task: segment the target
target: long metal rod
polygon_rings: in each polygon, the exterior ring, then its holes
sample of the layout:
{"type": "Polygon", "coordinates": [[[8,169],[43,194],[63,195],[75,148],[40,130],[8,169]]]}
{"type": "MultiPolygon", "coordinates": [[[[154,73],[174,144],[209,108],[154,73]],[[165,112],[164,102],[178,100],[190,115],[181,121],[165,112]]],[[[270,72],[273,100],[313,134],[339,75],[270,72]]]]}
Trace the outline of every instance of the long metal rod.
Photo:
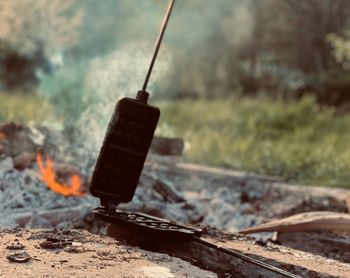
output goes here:
{"type": "Polygon", "coordinates": [[[238,258],[245,261],[263,268],[268,270],[279,274],[285,277],[294,278],[302,278],[302,277],[289,272],[279,268],[272,265],[256,259],[234,250],[223,248],[210,242],[197,237],[193,237],[196,241],[204,245],[220,251],[227,254],[238,258]]]}
{"type": "Polygon", "coordinates": [[[166,13],[161,26],[161,30],[155,45],[155,47],[151,62],[142,88],[142,91],[146,91],[149,79],[151,75],[153,68],[155,62],[159,51],[164,34],[174,5],[175,1],[176,0],[170,0],[166,13]]]}

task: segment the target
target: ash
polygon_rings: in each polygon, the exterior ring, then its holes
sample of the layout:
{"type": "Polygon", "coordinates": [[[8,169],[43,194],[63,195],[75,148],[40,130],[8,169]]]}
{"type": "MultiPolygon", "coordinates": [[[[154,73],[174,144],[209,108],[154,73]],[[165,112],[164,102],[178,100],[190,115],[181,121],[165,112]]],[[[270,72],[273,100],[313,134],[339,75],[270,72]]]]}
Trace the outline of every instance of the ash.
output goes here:
{"type": "MultiPolygon", "coordinates": [[[[41,212],[51,211],[50,210],[74,207],[84,204],[89,205],[93,207],[97,205],[97,201],[89,195],[85,197],[66,197],[58,194],[50,190],[45,183],[43,183],[38,172],[32,169],[26,169],[23,171],[15,170],[12,158],[8,157],[0,161],[0,207],[1,213],[4,217],[0,217],[0,227],[13,227],[18,226],[17,220],[18,222],[17,216],[32,214],[26,227],[43,226],[30,224],[33,217],[38,218],[41,212]]],[[[42,222],[46,222],[43,218],[42,222]]],[[[43,225],[46,227],[51,225],[43,225]]]]}
{"type": "Polygon", "coordinates": [[[0,217],[0,228],[10,228],[18,226],[33,227],[53,227],[66,226],[77,217],[82,217],[98,204],[97,200],[87,193],[84,197],[66,197],[51,191],[43,181],[36,162],[36,154],[39,152],[47,153],[57,163],[56,172],[61,178],[66,179],[74,172],[78,172],[84,182],[82,190],[86,192],[87,184],[87,177],[84,171],[80,170],[78,165],[72,166],[73,158],[65,153],[69,151],[69,144],[63,133],[43,127],[39,128],[18,125],[13,123],[0,125],[0,208],[1,212],[0,217]],[[75,211],[80,213],[71,213],[75,211]]]}
{"type": "MultiPolygon", "coordinates": [[[[140,183],[132,202],[123,207],[140,211],[186,224],[192,224],[204,227],[212,227],[222,231],[233,233],[272,219],[288,216],[297,213],[312,211],[339,211],[344,213],[347,209],[343,197],[348,191],[337,189],[304,187],[289,185],[274,177],[259,176],[254,174],[183,163],[151,155],[146,164],[140,183]]],[[[255,236],[266,238],[272,234],[262,234],[255,236]]]]}

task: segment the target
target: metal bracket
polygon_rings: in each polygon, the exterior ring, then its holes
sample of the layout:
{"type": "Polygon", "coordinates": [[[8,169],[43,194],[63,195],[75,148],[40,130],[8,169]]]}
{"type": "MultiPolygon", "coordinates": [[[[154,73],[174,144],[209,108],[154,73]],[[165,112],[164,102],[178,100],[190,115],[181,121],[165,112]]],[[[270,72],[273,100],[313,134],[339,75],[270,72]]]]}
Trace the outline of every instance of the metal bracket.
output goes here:
{"type": "Polygon", "coordinates": [[[94,213],[99,217],[108,222],[123,224],[127,224],[135,226],[149,230],[160,232],[164,234],[173,235],[191,236],[200,237],[202,233],[202,230],[184,226],[178,224],[172,221],[152,216],[142,213],[129,211],[115,210],[109,210],[103,207],[100,207],[93,210],[94,213]]]}

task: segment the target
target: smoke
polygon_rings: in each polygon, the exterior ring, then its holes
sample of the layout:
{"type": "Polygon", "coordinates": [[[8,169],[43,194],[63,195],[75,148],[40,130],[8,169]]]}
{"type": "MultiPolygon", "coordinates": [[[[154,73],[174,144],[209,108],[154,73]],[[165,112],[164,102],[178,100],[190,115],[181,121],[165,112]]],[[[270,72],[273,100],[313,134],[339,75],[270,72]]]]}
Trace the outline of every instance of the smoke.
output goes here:
{"type": "MultiPolygon", "coordinates": [[[[96,58],[89,64],[85,81],[86,85],[89,89],[83,97],[83,107],[86,107],[77,122],[76,127],[84,138],[89,138],[86,142],[88,148],[92,151],[96,152],[100,146],[109,121],[116,103],[120,98],[127,97],[134,98],[139,90],[142,88],[143,83],[150,61],[151,55],[153,50],[149,45],[130,43],[118,50],[104,57],[96,58]]],[[[147,90],[151,93],[151,97],[158,80],[162,78],[166,73],[171,62],[171,55],[163,55],[158,59],[154,68],[147,90]]]]}
{"type": "Polygon", "coordinates": [[[175,98],[188,97],[214,97],[227,95],[228,90],[232,90],[232,84],[237,83],[236,79],[241,75],[242,68],[242,64],[239,58],[240,53],[245,50],[247,44],[251,41],[253,34],[255,21],[253,16],[251,7],[252,1],[248,0],[244,1],[229,0],[207,1],[208,0],[198,1],[195,0],[190,2],[178,2],[178,7],[174,11],[174,17],[172,23],[173,28],[169,28],[167,40],[172,48],[173,59],[174,61],[168,75],[162,81],[161,90],[167,94],[160,92],[161,97],[169,97],[175,98]]]}
{"type": "Polygon", "coordinates": [[[254,24],[254,19],[252,15],[246,0],[245,3],[238,5],[235,9],[231,9],[230,13],[222,19],[221,28],[223,35],[226,39],[229,45],[234,49],[239,48],[246,43],[252,39],[254,24]]]}
{"type": "MultiPolygon", "coordinates": [[[[59,111],[65,126],[73,127],[77,132],[76,139],[94,154],[97,154],[101,144],[116,101],[123,97],[134,97],[142,86],[153,51],[152,45],[156,39],[165,9],[168,1],[164,0],[140,1],[106,0],[97,7],[95,1],[81,1],[85,14],[80,46],[68,56],[70,60],[64,59],[64,65],[60,68],[55,69],[52,75],[42,77],[41,94],[48,97],[59,111]]],[[[233,0],[193,0],[191,1],[177,1],[165,35],[163,43],[151,77],[148,89],[152,97],[165,95],[165,84],[172,84],[168,88],[174,91],[182,86],[184,90],[190,90],[189,86],[198,87],[195,81],[200,79],[192,78],[193,74],[212,64],[212,53],[220,53],[220,45],[229,43],[233,47],[238,47],[248,38],[252,28],[252,17],[247,8],[250,0],[243,1],[233,0]],[[208,43],[208,39],[217,32],[223,33],[226,41],[219,41],[214,44],[208,43]],[[179,64],[189,65],[179,71],[179,64]],[[184,86],[181,81],[184,77],[188,81],[184,86]],[[172,74],[167,74],[171,68],[172,74]],[[199,57],[198,53],[205,54],[199,57]]],[[[215,71],[212,76],[216,77],[215,71]]],[[[206,87],[202,85],[203,91],[206,87]]]]}

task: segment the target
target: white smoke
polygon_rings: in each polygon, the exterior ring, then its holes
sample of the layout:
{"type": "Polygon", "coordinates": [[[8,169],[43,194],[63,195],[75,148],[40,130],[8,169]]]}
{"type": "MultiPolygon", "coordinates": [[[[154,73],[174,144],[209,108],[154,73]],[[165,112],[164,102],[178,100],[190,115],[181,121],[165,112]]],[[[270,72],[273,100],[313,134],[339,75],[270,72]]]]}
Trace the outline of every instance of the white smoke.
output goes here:
{"type": "MultiPolygon", "coordinates": [[[[101,144],[116,103],[120,98],[127,97],[134,98],[138,92],[142,87],[153,51],[152,47],[133,43],[129,43],[113,53],[101,58],[96,58],[91,62],[86,79],[86,84],[89,90],[82,98],[86,108],[78,122],[78,126],[83,137],[87,139],[86,143],[90,145],[92,151],[97,153],[101,144]]],[[[171,58],[169,53],[163,49],[156,62],[148,87],[148,92],[156,94],[155,86],[157,82],[167,71],[171,62],[171,58]]]]}

